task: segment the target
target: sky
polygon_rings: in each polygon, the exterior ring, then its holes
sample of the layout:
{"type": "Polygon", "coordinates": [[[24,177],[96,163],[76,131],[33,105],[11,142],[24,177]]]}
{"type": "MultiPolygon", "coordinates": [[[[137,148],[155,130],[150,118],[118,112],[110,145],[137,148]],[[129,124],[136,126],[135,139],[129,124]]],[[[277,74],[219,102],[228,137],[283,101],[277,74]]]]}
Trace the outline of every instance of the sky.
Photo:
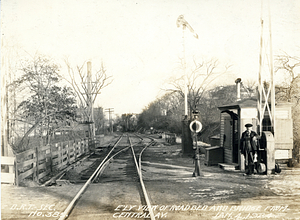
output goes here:
{"type": "MultiPolygon", "coordinates": [[[[194,59],[198,60],[214,58],[218,59],[221,65],[232,64],[227,80],[221,79],[219,84],[234,84],[234,79],[239,77],[243,80],[257,80],[259,65],[259,59],[261,28],[260,21],[262,4],[260,0],[121,0],[13,0],[2,0],[1,5],[2,69],[1,74],[5,74],[3,66],[7,65],[8,60],[19,60],[35,54],[41,54],[53,58],[61,67],[61,73],[66,75],[67,71],[64,61],[66,57],[73,66],[80,65],[85,61],[92,61],[92,71],[96,71],[103,61],[107,74],[113,77],[113,83],[101,91],[94,106],[100,106],[104,108],[113,108],[115,114],[130,113],[139,113],[152,101],[164,94],[163,88],[168,87],[168,80],[172,77],[182,74],[177,70],[181,57],[185,56],[188,64],[194,59]],[[199,36],[197,40],[187,29],[183,34],[183,29],[176,26],[176,21],[179,15],[184,15],[185,19],[199,36]],[[17,53],[9,53],[9,48],[13,48],[17,53]]],[[[300,56],[300,0],[272,0],[270,5],[272,32],[272,46],[274,54],[287,53],[292,56],[300,56]]],[[[263,3],[263,17],[268,21],[268,9],[266,0],[263,3]]],[[[267,38],[269,30],[265,30],[266,43],[270,42],[267,38]]]]}

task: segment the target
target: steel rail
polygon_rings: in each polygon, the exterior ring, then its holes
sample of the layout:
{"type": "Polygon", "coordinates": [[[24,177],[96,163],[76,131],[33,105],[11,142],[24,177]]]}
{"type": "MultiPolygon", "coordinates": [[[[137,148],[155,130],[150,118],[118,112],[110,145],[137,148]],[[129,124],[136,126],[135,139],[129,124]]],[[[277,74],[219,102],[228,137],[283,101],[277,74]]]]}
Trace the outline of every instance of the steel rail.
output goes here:
{"type": "Polygon", "coordinates": [[[142,140],[144,139],[139,135],[135,133],[134,134],[134,135],[141,139],[142,140]]]}
{"type": "MultiPolygon", "coordinates": [[[[98,176],[102,173],[100,172],[104,170],[101,169],[103,168],[104,169],[107,163],[109,162],[116,156],[120,153],[128,149],[129,148],[131,147],[130,146],[126,147],[117,152],[112,156],[103,164],[102,168],[101,168],[100,169],[94,178],[93,182],[97,177],[98,179],[98,176]]],[[[139,142],[133,145],[134,146],[140,143],[142,141],[139,141],[139,142]]]]}
{"type": "Polygon", "coordinates": [[[60,216],[59,220],[64,220],[68,218],[68,216],[73,208],[74,208],[75,204],[76,203],[78,199],[84,191],[89,185],[94,177],[98,172],[99,170],[102,166],[111,153],[113,151],[120,141],[122,139],[123,135],[120,136],[120,137],[114,145],[110,151],[104,159],[91,176],[80,190],[73,199],[68,206],[60,216]]]}
{"type": "Polygon", "coordinates": [[[142,154],[144,151],[145,150],[151,145],[155,142],[153,141],[152,141],[145,147],[144,147],[139,156],[139,168],[141,173],[141,164],[142,160],[141,162],[142,154]]]}
{"type": "Polygon", "coordinates": [[[130,148],[129,146],[127,147],[126,147],[117,152],[112,156],[108,159],[107,160],[103,165],[98,171],[94,178],[93,178],[92,182],[94,182],[94,180],[98,178],[98,177],[109,162],[116,156],[120,153],[130,148]]]}
{"type": "Polygon", "coordinates": [[[154,212],[153,211],[151,205],[150,200],[147,193],[142,177],[141,167],[138,165],[134,150],[129,137],[128,138],[128,139],[130,146],[131,147],[134,159],[139,177],[141,185],[145,199],[149,210],[150,218],[151,220],[155,220],[154,212]]]}

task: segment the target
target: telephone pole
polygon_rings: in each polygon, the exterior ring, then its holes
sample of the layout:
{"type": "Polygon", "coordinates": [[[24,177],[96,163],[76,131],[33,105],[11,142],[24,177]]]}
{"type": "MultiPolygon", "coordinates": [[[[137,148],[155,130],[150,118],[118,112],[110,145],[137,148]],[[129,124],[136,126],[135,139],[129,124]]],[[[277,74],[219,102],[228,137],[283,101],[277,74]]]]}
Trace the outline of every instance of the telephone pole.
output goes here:
{"type": "Polygon", "coordinates": [[[176,24],[178,28],[182,28],[183,33],[182,36],[183,54],[183,58],[184,78],[184,107],[185,109],[184,114],[184,118],[182,121],[182,152],[185,153],[191,153],[193,150],[191,146],[192,146],[193,142],[192,143],[191,133],[189,127],[189,123],[190,117],[189,119],[188,104],[188,79],[187,74],[186,65],[185,36],[185,31],[187,27],[196,39],[198,39],[198,37],[197,33],[195,33],[193,29],[186,20],[185,20],[183,15],[180,15],[177,19],[176,24]]]}
{"type": "Polygon", "coordinates": [[[109,108],[104,111],[109,113],[109,118],[110,132],[113,133],[113,128],[111,120],[111,115],[114,111],[114,108],[109,108]]]}
{"type": "Polygon", "coordinates": [[[87,62],[87,94],[87,99],[88,117],[88,121],[93,124],[90,125],[91,138],[95,136],[95,127],[93,107],[93,100],[92,83],[92,67],[91,62],[87,62]]]}
{"type": "Polygon", "coordinates": [[[112,77],[107,75],[103,63],[101,63],[101,67],[92,74],[92,62],[90,61],[87,62],[87,73],[83,69],[85,62],[81,67],[77,65],[77,72],[72,69],[70,62],[66,61],[70,78],[71,79],[65,78],[66,81],[70,83],[75,92],[77,93],[84,117],[84,120],[89,127],[89,134],[92,138],[95,134],[94,110],[93,106],[95,102],[97,97],[101,92],[102,89],[111,84],[112,80],[108,80],[112,77]],[[79,78],[75,76],[75,72],[78,74],[79,78]],[[77,81],[80,80],[80,86],[77,81]]]}

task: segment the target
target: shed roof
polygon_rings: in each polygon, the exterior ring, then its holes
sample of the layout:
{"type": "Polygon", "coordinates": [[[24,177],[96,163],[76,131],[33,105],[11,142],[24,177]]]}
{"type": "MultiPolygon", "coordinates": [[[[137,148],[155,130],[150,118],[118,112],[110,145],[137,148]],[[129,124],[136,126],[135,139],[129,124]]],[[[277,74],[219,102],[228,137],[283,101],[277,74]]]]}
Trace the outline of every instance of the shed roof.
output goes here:
{"type": "Polygon", "coordinates": [[[247,108],[256,108],[257,106],[257,100],[253,98],[249,98],[251,99],[244,99],[236,102],[223,105],[218,107],[219,110],[236,109],[247,108]]]}
{"type": "MultiPolygon", "coordinates": [[[[218,109],[222,111],[227,110],[234,109],[251,108],[257,108],[257,99],[252,97],[252,98],[240,100],[233,103],[229,103],[224,105],[219,106],[218,109]]],[[[291,108],[291,107],[293,104],[289,102],[281,101],[276,101],[275,106],[278,108],[291,108]]]]}

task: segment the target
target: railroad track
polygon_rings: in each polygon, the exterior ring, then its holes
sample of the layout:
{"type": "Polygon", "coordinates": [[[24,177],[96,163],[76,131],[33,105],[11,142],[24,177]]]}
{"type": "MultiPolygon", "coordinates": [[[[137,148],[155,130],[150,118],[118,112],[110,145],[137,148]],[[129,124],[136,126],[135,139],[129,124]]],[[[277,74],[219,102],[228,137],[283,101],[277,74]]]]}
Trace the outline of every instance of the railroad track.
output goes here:
{"type": "MultiPolygon", "coordinates": [[[[105,158],[103,155],[94,161],[89,168],[83,171],[81,176],[79,182],[85,181],[84,184],[60,216],[59,220],[72,219],[72,215],[76,216],[76,212],[77,206],[84,206],[87,200],[89,201],[88,195],[93,194],[91,190],[96,190],[97,186],[101,186],[101,184],[110,183],[123,183],[135,185],[136,192],[139,196],[141,207],[147,207],[147,209],[143,209],[143,216],[146,216],[152,220],[156,218],[155,217],[145,185],[143,181],[141,163],[142,154],[145,150],[148,147],[155,144],[154,138],[148,138],[149,140],[138,135],[130,134],[119,136],[114,144],[110,144],[106,151],[105,158]]],[[[73,218],[77,220],[77,217],[73,218]]]]}

